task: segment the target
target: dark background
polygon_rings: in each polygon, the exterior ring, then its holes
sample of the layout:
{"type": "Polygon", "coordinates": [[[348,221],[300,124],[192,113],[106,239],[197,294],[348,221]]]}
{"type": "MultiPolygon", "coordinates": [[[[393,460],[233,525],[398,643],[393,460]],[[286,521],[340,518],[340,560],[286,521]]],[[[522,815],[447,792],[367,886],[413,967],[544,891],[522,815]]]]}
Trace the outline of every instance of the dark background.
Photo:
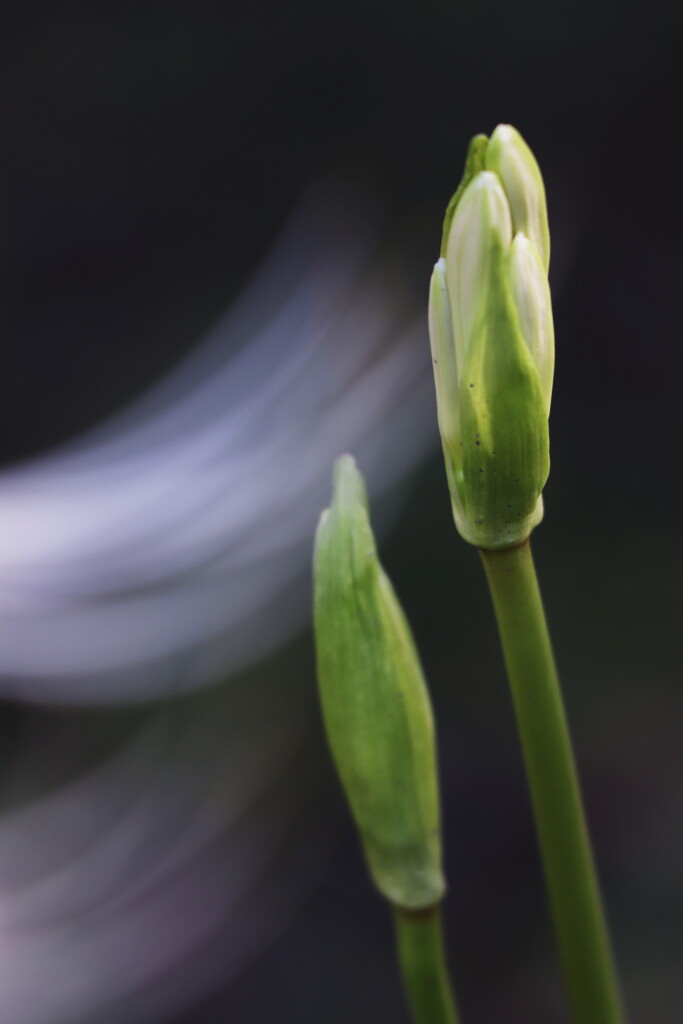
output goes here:
{"type": "MultiPolygon", "coordinates": [[[[550,212],[557,361],[551,428],[553,466],[535,550],[566,694],[614,939],[633,1024],[677,1024],[683,1012],[683,814],[679,587],[683,558],[680,530],[681,233],[680,13],[674,4],[448,2],[200,3],[14,3],[4,18],[0,56],[0,327],[3,339],[0,384],[0,451],[7,466],[76,436],[142,392],[182,356],[245,283],[301,192],[311,181],[340,181],[380,206],[387,239],[404,265],[416,307],[424,301],[444,206],[458,179],[467,140],[505,120],[516,125],[534,149],[545,176],[550,212]]],[[[537,1024],[565,1020],[524,783],[489,604],[476,554],[453,531],[436,438],[433,458],[416,474],[404,512],[384,547],[384,560],[409,613],[432,687],[440,737],[449,897],[446,916],[455,980],[465,1021],[537,1024]]],[[[341,825],[341,839],[320,870],[320,882],[284,932],[237,979],[173,1022],[405,1021],[386,909],[371,891],[314,718],[309,754],[325,782],[319,812],[341,825]]],[[[311,637],[303,635],[267,671],[315,691],[311,637]]],[[[10,757],[13,738],[38,718],[71,713],[7,703],[4,729],[10,757]]]]}

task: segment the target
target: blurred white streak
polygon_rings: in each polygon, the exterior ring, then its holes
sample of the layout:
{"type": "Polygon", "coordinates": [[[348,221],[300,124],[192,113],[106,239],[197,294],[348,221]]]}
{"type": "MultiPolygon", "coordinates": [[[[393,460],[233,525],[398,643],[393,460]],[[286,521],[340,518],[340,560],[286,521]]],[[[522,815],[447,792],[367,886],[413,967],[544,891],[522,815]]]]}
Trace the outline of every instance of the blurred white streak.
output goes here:
{"type": "Polygon", "coordinates": [[[56,702],[129,702],[199,687],[238,669],[273,649],[304,623],[308,608],[308,571],[312,537],[319,511],[329,499],[331,462],[342,450],[354,451],[375,495],[393,487],[435,442],[432,385],[423,323],[407,328],[399,297],[401,282],[371,256],[373,241],[361,218],[340,205],[321,217],[323,205],[312,201],[302,206],[243,297],[192,356],[146,397],[108,425],[63,450],[8,472],[0,478],[0,692],[23,699],[56,702]]]}
{"type": "Polygon", "coordinates": [[[102,768],[3,817],[0,823],[0,1019],[17,1024],[64,1024],[149,1021],[180,1010],[219,982],[224,983],[252,958],[300,898],[302,886],[285,871],[272,872],[273,859],[311,795],[311,789],[287,777],[302,728],[295,715],[281,716],[276,724],[219,712],[213,701],[179,718],[164,712],[102,768]]]}
{"type": "Polygon", "coordinates": [[[355,452],[375,497],[385,495],[385,520],[397,487],[436,439],[428,350],[423,323],[406,327],[401,281],[381,264],[367,218],[330,199],[304,202],[241,300],[182,365],[127,411],[80,441],[0,476],[0,693],[28,701],[87,704],[132,703],[195,689],[195,696],[135,714],[151,720],[108,761],[67,783],[59,780],[59,755],[36,755],[35,745],[5,766],[0,834],[0,1020],[18,1024],[131,1024],[168,1018],[234,976],[284,925],[320,872],[329,838],[308,813],[317,783],[301,749],[305,717],[289,679],[275,679],[269,695],[262,678],[244,707],[250,686],[201,688],[235,673],[270,651],[304,625],[309,611],[311,545],[318,514],[330,497],[332,460],[344,449],[355,452]],[[39,757],[51,790],[25,794],[39,757]]]}

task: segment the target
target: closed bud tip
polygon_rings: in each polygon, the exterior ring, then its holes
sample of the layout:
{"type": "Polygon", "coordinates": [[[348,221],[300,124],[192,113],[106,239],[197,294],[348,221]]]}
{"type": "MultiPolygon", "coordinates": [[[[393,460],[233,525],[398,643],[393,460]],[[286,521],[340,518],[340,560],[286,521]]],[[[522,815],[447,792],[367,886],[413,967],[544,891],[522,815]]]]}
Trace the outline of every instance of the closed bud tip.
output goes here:
{"type": "Polygon", "coordinates": [[[507,196],[510,208],[514,233],[521,232],[535,245],[547,274],[549,265],[550,243],[545,192],[542,176],[537,162],[532,152],[518,131],[510,125],[498,125],[492,135],[484,157],[486,168],[496,174],[507,196]]]}

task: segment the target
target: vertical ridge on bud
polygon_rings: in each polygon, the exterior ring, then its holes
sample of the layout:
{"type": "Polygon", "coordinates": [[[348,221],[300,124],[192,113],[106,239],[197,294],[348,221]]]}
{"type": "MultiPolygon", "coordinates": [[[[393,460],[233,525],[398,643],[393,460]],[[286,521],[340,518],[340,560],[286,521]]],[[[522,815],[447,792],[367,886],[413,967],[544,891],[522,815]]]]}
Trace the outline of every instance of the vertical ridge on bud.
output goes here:
{"type": "Polygon", "coordinates": [[[540,258],[534,245],[520,232],[514,238],[510,253],[510,279],[522,333],[538,371],[546,407],[546,415],[550,410],[551,397],[554,371],[554,330],[549,283],[540,258]]]}
{"type": "Polygon", "coordinates": [[[433,720],[428,694],[410,630],[392,586],[377,558],[363,482],[351,456],[344,456],[336,462],[334,497],[330,508],[322,515],[316,538],[314,566],[314,615],[319,687],[325,727],[335,763],[360,834],[370,871],[378,888],[393,904],[410,910],[432,906],[441,899],[445,888],[441,867],[440,819],[433,720]]]}
{"type": "Polygon", "coordinates": [[[456,414],[458,383],[458,375],[453,332],[453,321],[448,294],[444,259],[440,258],[435,265],[430,283],[429,306],[429,332],[437,399],[437,414],[441,436],[445,444],[450,448],[456,448],[459,442],[459,419],[456,414]]]}

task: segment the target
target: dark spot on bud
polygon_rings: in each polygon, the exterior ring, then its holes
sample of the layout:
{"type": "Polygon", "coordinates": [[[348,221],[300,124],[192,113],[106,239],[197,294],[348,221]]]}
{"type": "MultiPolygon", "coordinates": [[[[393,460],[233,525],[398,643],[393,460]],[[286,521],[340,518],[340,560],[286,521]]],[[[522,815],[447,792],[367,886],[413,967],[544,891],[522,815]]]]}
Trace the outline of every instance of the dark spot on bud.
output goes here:
{"type": "Polygon", "coordinates": [[[474,383],[470,383],[469,386],[471,388],[475,387],[474,386],[474,383]]]}

